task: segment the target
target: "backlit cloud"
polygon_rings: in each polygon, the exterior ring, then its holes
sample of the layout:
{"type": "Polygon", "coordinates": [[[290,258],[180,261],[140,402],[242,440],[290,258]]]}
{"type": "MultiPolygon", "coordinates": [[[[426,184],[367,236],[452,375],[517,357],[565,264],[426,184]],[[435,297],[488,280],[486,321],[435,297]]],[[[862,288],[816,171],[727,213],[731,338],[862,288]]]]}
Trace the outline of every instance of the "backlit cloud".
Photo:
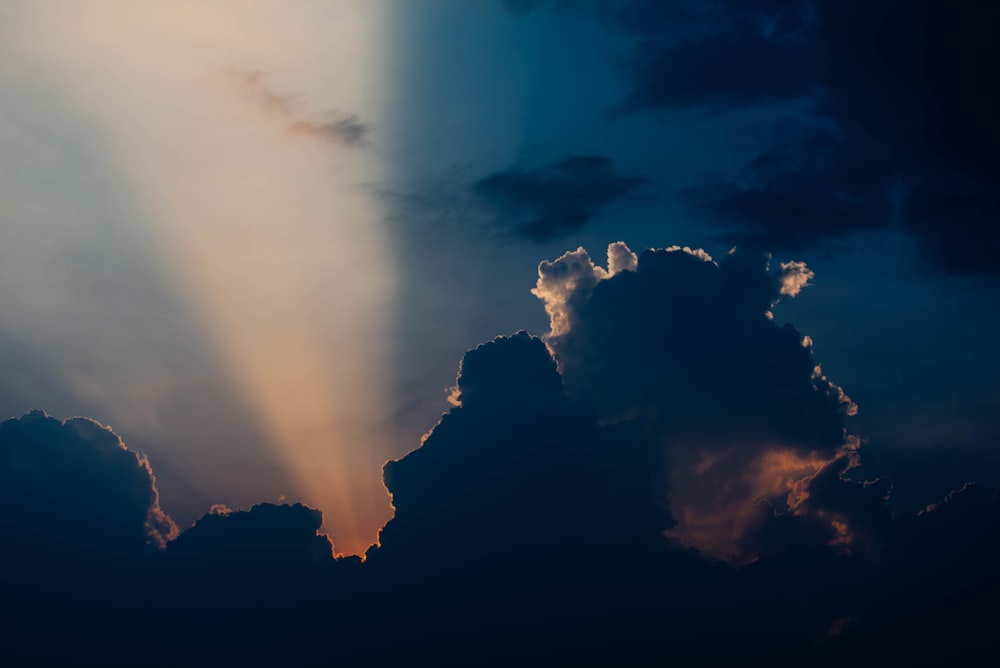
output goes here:
{"type": "Polygon", "coordinates": [[[147,458],[127,448],[122,439],[108,427],[88,418],[74,418],[62,421],[33,410],[24,416],[0,422],[0,523],[8,544],[8,551],[38,551],[37,558],[57,549],[106,554],[108,559],[141,553],[148,547],[162,549],[178,532],[171,518],[161,509],[155,478],[147,458]]]}
{"type": "MultiPolygon", "coordinates": [[[[593,263],[583,248],[541,265],[535,294],[544,301],[552,323],[547,341],[558,361],[570,395],[591,404],[607,422],[639,421],[660,450],[667,475],[662,492],[678,525],[673,531],[680,541],[720,558],[742,561],[755,555],[742,553],[745,535],[755,527],[758,501],[778,500],[793,512],[798,512],[797,491],[833,461],[853,450],[843,419],[857,411],[851,399],[822,373],[804,336],[789,325],[776,325],[770,310],[782,299],[796,296],[814,275],[803,262],[786,262],[771,271],[768,256],[735,250],[717,262],[702,250],[675,247],[661,251],[645,251],[632,270],[611,273],[593,263]]],[[[614,268],[628,251],[620,242],[608,250],[614,268]]]]}

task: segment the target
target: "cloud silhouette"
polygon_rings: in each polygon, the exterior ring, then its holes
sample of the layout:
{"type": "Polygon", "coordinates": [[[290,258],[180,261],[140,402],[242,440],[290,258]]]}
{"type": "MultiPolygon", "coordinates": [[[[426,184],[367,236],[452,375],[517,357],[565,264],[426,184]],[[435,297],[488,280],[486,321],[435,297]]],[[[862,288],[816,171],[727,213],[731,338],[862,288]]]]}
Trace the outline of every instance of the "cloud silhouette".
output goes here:
{"type": "Polygon", "coordinates": [[[222,567],[235,567],[245,565],[262,565],[270,567],[289,567],[333,560],[333,546],[327,536],[318,534],[322,521],[322,513],[301,504],[279,505],[265,503],[253,506],[249,511],[234,511],[224,507],[216,507],[169,544],[169,554],[177,558],[196,559],[203,564],[215,564],[222,567]]]}
{"type": "Polygon", "coordinates": [[[109,428],[87,418],[76,418],[60,421],[40,411],[31,411],[23,416],[0,422],[0,530],[9,540],[5,555],[18,554],[18,559],[31,560],[65,552],[124,557],[163,547],[178,532],[171,518],[160,508],[154,475],[146,457],[128,449],[120,437],[109,428]]]}
{"type": "Polygon", "coordinates": [[[648,437],[658,443],[671,476],[662,494],[669,498],[679,540],[720,558],[746,560],[756,555],[739,553],[743,535],[755,521],[758,500],[780,497],[785,505],[795,506],[806,481],[855,447],[847,435],[844,420],[857,409],[841,388],[828,380],[812,356],[811,341],[789,325],[778,326],[771,311],[781,300],[794,297],[813,276],[803,263],[789,262],[772,271],[767,256],[735,251],[716,263],[705,251],[677,248],[645,251],[633,264],[628,248],[619,242],[609,249],[609,271],[594,265],[583,248],[541,265],[535,294],[544,301],[552,323],[547,342],[558,360],[569,394],[593,406],[604,422],[641,421],[648,437]]]}
{"type": "MultiPolygon", "coordinates": [[[[179,664],[325,661],[332,632],[337,660],[361,664],[377,645],[379,661],[461,665],[644,663],[731,665],[800,658],[811,665],[877,651],[881,662],[907,653],[889,642],[907,630],[981,624],[967,606],[982,604],[976,586],[995,592],[1000,555],[1000,496],[970,484],[916,516],[892,517],[889,481],[855,479],[863,449],[845,425],[856,406],[817,366],[809,338],[775,320],[782,301],[796,297],[815,277],[807,265],[737,250],[716,261],[703,250],[675,247],[636,254],[620,241],[608,247],[608,268],[597,266],[582,248],[541,264],[535,292],[550,315],[550,332],[542,339],[520,331],[469,350],[461,361],[450,408],[411,453],[385,464],[382,474],[396,511],[365,558],[335,558],[319,511],[302,505],[259,504],[243,512],[217,506],[181,535],[160,508],[150,465],[109,429],[85,417],[59,421],[37,411],[0,424],[0,526],[8,540],[0,570],[1,590],[20,615],[5,628],[10,656],[21,663],[179,664]]],[[[924,648],[929,656],[946,656],[947,634],[927,632],[924,648]]]]}
{"type": "Polygon", "coordinates": [[[528,170],[512,167],[494,173],[480,179],[473,185],[473,191],[498,211],[497,224],[508,229],[516,235],[535,242],[543,242],[569,235],[580,230],[600,211],[647,183],[644,177],[623,175],[617,170],[612,159],[602,155],[585,155],[569,157],[528,170]]]}
{"type": "Polygon", "coordinates": [[[589,410],[565,397],[555,363],[541,340],[521,332],[511,337],[502,337],[468,352],[462,360],[454,406],[424,438],[418,449],[384,466],[384,479],[396,512],[380,533],[379,546],[369,557],[424,564],[425,568],[452,568],[456,563],[494,564],[499,561],[563,562],[567,554],[582,554],[622,547],[628,509],[621,506],[635,496],[605,463],[613,453],[589,410]]]}

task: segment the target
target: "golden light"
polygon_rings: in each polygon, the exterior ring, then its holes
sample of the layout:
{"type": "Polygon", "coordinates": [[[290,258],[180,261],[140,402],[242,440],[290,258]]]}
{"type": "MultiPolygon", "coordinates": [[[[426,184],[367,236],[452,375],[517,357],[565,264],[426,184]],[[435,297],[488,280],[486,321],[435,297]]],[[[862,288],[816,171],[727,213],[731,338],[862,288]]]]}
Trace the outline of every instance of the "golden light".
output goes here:
{"type": "MultiPolygon", "coordinates": [[[[227,71],[266,71],[266,85],[286,97],[299,118],[320,123],[331,114],[352,113],[377,131],[383,63],[380,59],[381,2],[331,3],[96,2],[29,5],[20,28],[27,37],[21,49],[33,59],[41,75],[64,86],[68,99],[97,129],[122,176],[121,191],[141,214],[134,224],[147,228],[152,248],[198,317],[227,375],[300,485],[284,494],[321,509],[339,551],[359,554],[391,512],[380,482],[380,465],[393,451],[382,423],[386,329],[396,281],[378,210],[363,186],[377,179],[382,165],[373,146],[337,145],[309,133],[293,133],[257,101],[225,84],[227,71]]],[[[217,444],[239,458],[239,444],[217,444]]],[[[226,477],[224,469],[204,472],[204,476],[226,477]]],[[[259,481],[232,482],[250,489],[259,481]]]]}

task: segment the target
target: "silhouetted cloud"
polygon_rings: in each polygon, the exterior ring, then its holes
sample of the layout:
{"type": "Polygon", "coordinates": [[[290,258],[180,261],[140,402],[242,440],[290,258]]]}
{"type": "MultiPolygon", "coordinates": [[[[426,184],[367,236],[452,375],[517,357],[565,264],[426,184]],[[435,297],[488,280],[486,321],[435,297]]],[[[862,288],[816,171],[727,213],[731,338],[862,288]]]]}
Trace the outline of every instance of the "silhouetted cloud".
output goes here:
{"type": "Polygon", "coordinates": [[[908,607],[956,593],[992,572],[996,573],[1000,559],[1000,497],[997,492],[990,493],[972,482],[948,494],[941,503],[933,504],[921,513],[900,518],[882,555],[882,564],[896,596],[903,598],[908,607]]]}
{"type": "Polygon", "coordinates": [[[519,236],[538,242],[542,242],[569,235],[582,229],[588,221],[606,207],[647,183],[646,179],[640,176],[627,176],[618,172],[611,158],[598,155],[570,156],[529,170],[513,167],[496,172],[477,181],[473,186],[474,192],[498,211],[498,225],[519,236]]]}
{"type": "Polygon", "coordinates": [[[737,167],[719,166],[680,195],[721,229],[724,239],[774,250],[835,241],[862,229],[902,226],[920,241],[928,265],[954,273],[996,273],[1000,268],[998,169],[1000,103],[987,84],[1000,49],[990,30],[1000,17],[997,7],[988,3],[879,0],[875,2],[774,2],[770,1],[689,3],[654,0],[629,0],[618,3],[505,2],[514,15],[545,8],[582,10],[627,39],[626,53],[617,59],[627,92],[616,110],[627,113],[696,110],[717,114],[751,106],[785,112],[756,153],[737,167]]]}
{"type": "Polygon", "coordinates": [[[503,559],[546,561],[614,546],[618,547],[616,525],[628,515],[620,506],[629,493],[621,494],[605,461],[612,453],[589,410],[566,399],[555,363],[542,341],[521,332],[512,337],[502,337],[468,352],[462,362],[453,401],[457,404],[424,438],[420,447],[401,459],[384,465],[384,479],[396,513],[380,533],[380,547],[369,556],[424,564],[426,569],[461,563],[490,564],[503,559]]]}
{"type": "Polygon", "coordinates": [[[370,126],[361,119],[357,114],[331,110],[321,114],[319,118],[304,115],[302,109],[304,105],[299,97],[277,93],[264,83],[269,73],[259,70],[246,71],[231,67],[227,72],[229,81],[238,87],[240,91],[254,102],[260,110],[283,124],[287,133],[328,141],[345,146],[361,146],[366,144],[370,126]]]}
{"type": "Polygon", "coordinates": [[[318,534],[322,521],[322,513],[301,504],[279,505],[266,503],[253,506],[249,511],[233,511],[222,506],[216,507],[169,544],[169,555],[187,559],[195,558],[204,565],[214,564],[218,567],[253,565],[271,567],[292,567],[333,560],[333,546],[327,536],[318,534]]]}
{"type": "Polygon", "coordinates": [[[671,477],[663,492],[677,521],[676,534],[683,542],[725,559],[748,560],[753,554],[740,554],[741,536],[753,526],[758,500],[781,497],[783,504],[797,507],[796,491],[833,460],[846,455],[854,446],[845,429],[844,418],[857,410],[842,389],[828,380],[812,356],[811,341],[789,325],[777,326],[770,310],[782,300],[795,296],[813,275],[803,263],[789,261],[773,272],[765,255],[735,251],[716,263],[705,251],[677,248],[646,251],[634,262],[623,243],[609,248],[611,272],[593,264],[583,248],[541,265],[535,294],[544,301],[552,323],[548,342],[558,361],[570,394],[594,406],[603,421],[643,421],[648,437],[659,444],[671,477]]]}
{"type": "Polygon", "coordinates": [[[0,528],[8,541],[7,556],[16,550],[26,559],[51,557],[53,553],[69,550],[123,557],[162,547],[177,533],[173,521],[161,508],[152,470],[146,457],[128,449],[118,435],[98,422],[85,418],[72,418],[62,422],[39,411],[31,411],[24,416],[0,422],[0,528]]]}
{"type": "MultiPolygon", "coordinates": [[[[319,511],[302,505],[259,504],[244,512],[217,506],[180,536],[159,506],[150,466],[108,429],[83,417],[60,422],[38,411],[0,424],[0,523],[11,540],[3,555],[1,585],[17,611],[9,655],[22,662],[122,664],[189,665],[315,660],[329,633],[337,633],[337,660],[361,664],[378,644],[380,662],[415,661],[437,665],[509,665],[527,656],[539,664],[669,662],[673,665],[726,665],[775,657],[833,660],[877,647],[883,660],[899,655],[884,641],[923,618],[940,620],[935,604],[964,620],[973,618],[959,607],[1000,566],[1000,497],[970,484],[918,515],[894,520],[889,505],[890,482],[854,479],[863,450],[844,424],[857,407],[814,361],[811,338],[776,322],[774,311],[817,278],[806,264],[737,250],[716,261],[703,250],[675,247],[636,254],[620,241],[608,248],[608,268],[597,266],[582,248],[541,264],[535,294],[544,302],[552,327],[544,339],[521,332],[480,345],[462,358],[450,408],[410,454],[384,465],[383,474],[395,511],[364,560],[335,558],[319,511]],[[159,641],[157,656],[144,656],[159,641]]],[[[927,651],[944,652],[945,635],[933,635],[927,651]]]]}

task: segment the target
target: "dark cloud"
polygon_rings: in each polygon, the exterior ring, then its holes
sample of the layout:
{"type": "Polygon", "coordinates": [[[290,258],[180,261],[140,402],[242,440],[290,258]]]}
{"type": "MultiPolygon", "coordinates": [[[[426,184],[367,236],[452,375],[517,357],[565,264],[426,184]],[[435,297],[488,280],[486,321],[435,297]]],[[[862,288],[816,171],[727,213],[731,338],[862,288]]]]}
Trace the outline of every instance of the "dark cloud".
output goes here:
{"type": "Polygon", "coordinates": [[[467,353],[462,362],[454,399],[457,404],[425,437],[420,448],[384,467],[384,479],[396,513],[380,533],[380,546],[371,557],[429,563],[426,567],[530,558],[539,561],[565,556],[567,552],[590,552],[616,544],[616,522],[625,515],[619,506],[632,494],[614,494],[616,480],[604,462],[611,452],[590,411],[566,398],[555,363],[542,341],[522,332],[512,337],[502,337],[467,353]]]}
{"type": "MultiPolygon", "coordinates": [[[[978,584],[993,592],[1000,555],[1000,497],[970,484],[915,517],[892,518],[887,479],[860,480],[858,462],[864,451],[845,427],[855,405],[816,365],[810,338],[774,319],[783,301],[797,296],[815,277],[805,264],[737,250],[716,262],[703,251],[677,247],[635,254],[621,241],[609,247],[607,268],[596,266],[582,248],[540,265],[536,295],[544,301],[552,326],[545,340],[520,332],[471,349],[461,362],[450,409],[409,454],[382,469],[395,511],[364,560],[334,558],[319,511],[300,505],[261,504],[243,512],[218,506],[160,551],[152,546],[174,536],[173,526],[159,509],[148,463],[126,448],[113,432],[83,417],[61,422],[38,412],[0,424],[0,521],[14,543],[3,553],[3,593],[20,615],[2,631],[14,661],[33,664],[190,665],[345,662],[379,661],[441,665],[594,664],[746,665],[794,657],[811,666],[877,648],[885,664],[901,653],[884,640],[944,617],[934,605],[965,621],[978,584]],[[84,547],[104,566],[79,572],[84,547]],[[76,573],[54,587],[40,584],[59,572],[76,573]],[[36,582],[22,578],[29,564],[36,582]]],[[[945,656],[947,636],[929,633],[928,654],[945,656]]]]}
{"type": "Polygon", "coordinates": [[[244,95],[252,100],[260,110],[283,125],[289,134],[314,138],[349,147],[364,146],[367,142],[370,125],[364,122],[357,114],[338,111],[328,111],[320,118],[310,117],[302,112],[304,105],[299,97],[279,94],[264,83],[269,73],[259,70],[248,71],[231,68],[227,72],[228,78],[244,95]]]}
{"type": "Polygon", "coordinates": [[[671,41],[643,40],[637,43],[625,62],[632,87],[618,111],[625,112],[665,109],[676,110],[696,108],[714,111],[797,98],[815,94],[817,86],[815,79],[815,44],[808,35],[786,35],[779,31],[768,33],[758,23],[738,26],[721,33],[692,40],[671,41]]]}
{"type": "Polygon", "coordinates": [[[569,157],[528,170],[512,167],[496,172],[477,181],[473,187],[474,192],[498,211],[498,224],[519,236],[537,242],[543,242],[573,234],[581,229],[599,212],[647,183],[646,179],[640,176],[627,176],[620,173],[610,157],[596,155],[569,157]]]}
{"type": "Polygon", "coordinates": [[[160,550],[177,532],[173,521],[160,509],[155,480],[146,458],[129,449],[111,429],[87,418],[54,419],[37,410],[0,423],[0,592],[7,614],[0,635],[6,661],[14,665],[53,665],[82,664],[126,665],[121,657],[130,656],[133,664],[148,651],[132,644],[144,645],[156,635],[148,604],[155,599],[153,565],[162,554],[160,550]]]}
{"type": "Polygon", "coordinates": [[[829,381],[813,358],[810,340],[789,325],[778,326],[770,310],[782,300],[796,295],[813,276],[803,263],[788,262],[771,271],[767,255],[735,252],[715,263],[704,251],[677,248],[646,252],[638,259],[620,242],[609,249],[609,271],[593,264],[583,248],[541,265],[535,294],[545,302],[553,328],[547,340],[560,364],[569,394],[594,406],[603,421],[641,421],[647,434],[662,449],[670,480],[661,493],[669,499],[679,539],[717,557],[745,561],[755,555],[741,553],[741,537],[757,523],[757,501],[780,498],[785,505],[800,505],[803,485],[832,461],[845,456],[853,445],[845,430],[845,418],[857,410],[841,388],[829,381]]]}
{"type": "MultiPolygon", "coordinates": [[[[399,610],[413,609],[400,636],[409,651],[429,652],[439,661],[463,663],[477,647],[493,647],[486,663],[510,662],[528,645],[543,664],[682,656],[703,650],[707,632],[713,635],[716,648],[758,644],[788,633],[783,609],[763,604],[755,591],[770,575],[741,583],[732,570],[687,551],[673,551],[663,532],[668,526],[659,446],[636,421],[600,426],[588,409],[565,396],[555,362],[541,340],[522,333],[477,347],[463,358],[454,407],[409,455],[384,467],[385,479],[396,513],[380,534],[380,546],[369,551],[367,565],[388,590],[408,592],[399,598],[386,597],[399,610]],[[719,616],[718,597],[734,586],[772,614],[770,631],[748,623],[744,614],[719,616]],[[445,627],[449,630],[446,648],[433,641],[445,627]]],[[[790,635],[815,633],[830,622],[826,607],[819,614],[796,612],[798,627],[790,635]]]]}
{"type": "Polygon", "coordinates": [[[882,555],[882,565],[894,596],[900,599],[900,607],[909,608],[955,594],[991,573],[996,573],[1000,559],[1000,496],[971,483],[951,493],[940,503],[929,506],[925,511],[900,518],[882,555]]]}
{"type": "Polygon", "coordinates": [[[176,526],[161,508],[153,474],[146,457],[128,449],[116,433],[87,417],[59,421],[37,410],[20,417],[0,423],[0,525],[12,549],[26,552],[25,559],[37,551],[36,557],[65,550],[123,556],[132,555],[154,548],[163,548],[176,533],[176,526]]]}
{"type": "MultiPolygon", "coordinates": [[[[169,543],[160,571],[161,583],[169,586],[158,594],[165,607],[189,608],[195,602],[202,613],[210,617],[213,611],[229,614],[235,609],[244,623],[261,611],[294,606],[324,590],[330,577],[329,570],[337,565],[333,553],[333,546],[328,536],[318,533],[322,520],[322,512],[300,504],[280,505],[266,503],[253,506],[250,510],[232,510],[218,505],[169,543]]],[[[264,631],[269,634],[280,628],[282,634],[290,632],[299,623],[285,620],[264,631]]]]}
{"type": "Polygon", "coordinates": [[[806,119],[789,137],[787,120],[777,121],[769,140],[738,167],[722,166],[682,193],[684,199],[722,229],[724,238],[773,250],[833,242],[862,229],[900,225],[920,241],[927,265],[953,273],[996,273],[1000,268],[1000,201],[997,197],[1000,105],[989,84],[1000,47],[990,31],[1000,17],[1000,9],[989,3],[879,0],[875,2],[736,2],[690,3],[632,0],[619,3],[507,3],[516,14],[547,7],[585,11],[625,38],[629,45],[618,59],[628,91],[616,110],[626,113],[694,110],[717,114],[752,106],[806,119]]]}
{"type": "Polygon", "coordinates": [[[884,180],[891,163],[889,157],[874,144],[849,136],[828,125],[813,123],[797,118],[788,118],[775,124],[768,134],[768,147],[732,173],[703,174],[697,182],[679,192],[681,198],[698,212],[725,231],[719,236],[726,241],[767,249],[800,249],[835,240],[853,232],[885,226],[892,216],[892,185],[884,180]]]}
{"type": "Polygon", "coordinates": [[[224,507],[216,507],[170,543],[169,554],[179,558],[195,558],[200,562],[213,562],[222,568],[247,564],[290,567],[333,560],[333,547],[327,536],[318,534],[322,521],[322,513],[301,504],[279,505],[265,503],[253,506],[249,511],[233,511],[224,507]]]}
{"type": "Polygon", "coordinates": [[[819,83],[818,74],[824,67],[821,44],[817,40],[815,15],[808,3],[762,0],[695,3],[666,0],[630,0],[611,2],[581,0],[576,2],[505,0],[504,4],[514,15],[548,9],[587,11],[612,28],[636,39],[619,63],[629,88],[624,101],[617,109],[622,112],[707,108],[714,111],[814,95],[819,83]]]}

